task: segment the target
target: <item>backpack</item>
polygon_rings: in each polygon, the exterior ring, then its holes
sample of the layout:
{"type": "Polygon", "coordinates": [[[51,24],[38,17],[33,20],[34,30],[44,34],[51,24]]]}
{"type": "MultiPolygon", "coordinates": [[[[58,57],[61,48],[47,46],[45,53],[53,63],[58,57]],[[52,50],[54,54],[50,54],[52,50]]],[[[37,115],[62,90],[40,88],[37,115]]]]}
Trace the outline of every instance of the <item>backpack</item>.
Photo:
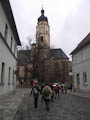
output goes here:
{"type": "Polygon", "coordinates": [[[38,92],[37,88],[33,88],[33,93],[34,97],[38,97],[39,96],[39,92],[38,92]]]}
{"type": "Polygon", "coordinates": [[[48,87],[44,89],[44,93],[43,93],[45,97],[48,97],[50,94],[50,89],[48,87]]]}
{"type": "Polygon", "coordinates": [[[36,94],[38,93],[37,88],[33,88],[33,93],[36,94]]]}

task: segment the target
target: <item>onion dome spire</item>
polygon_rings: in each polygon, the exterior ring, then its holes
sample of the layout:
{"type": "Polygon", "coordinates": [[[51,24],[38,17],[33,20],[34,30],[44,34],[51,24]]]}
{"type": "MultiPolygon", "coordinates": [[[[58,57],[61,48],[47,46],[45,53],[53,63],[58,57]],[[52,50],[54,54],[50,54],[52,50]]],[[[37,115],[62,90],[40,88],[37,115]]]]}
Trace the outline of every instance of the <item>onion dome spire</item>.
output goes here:
{"type": "Polygon", "coordinates": [[[41,15],[38,19],[38,22],[43,21],[49,22],[48,21],[47,17],[44,16],[44,10],[42,6],[41,15]]]}

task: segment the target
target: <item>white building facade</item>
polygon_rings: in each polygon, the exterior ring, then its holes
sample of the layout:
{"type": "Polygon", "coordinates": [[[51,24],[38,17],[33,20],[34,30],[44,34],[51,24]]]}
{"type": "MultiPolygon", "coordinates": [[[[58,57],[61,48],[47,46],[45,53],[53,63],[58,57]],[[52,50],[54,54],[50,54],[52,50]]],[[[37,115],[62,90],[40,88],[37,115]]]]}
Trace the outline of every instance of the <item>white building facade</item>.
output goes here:
{"type": "Polygon", "coordinates": [[[15,23],[12,12],[11,7],[9,1],[10,0],[0,0],[0,95],[4,94],[13,90],[16,88],[16,77],[15,73],[17,64],[17,45],[21,45],[17,31],[15,23]]]}
{"type": "Polygon", "coordinates": [[[76,48],[71,54],[72,54],[72,65],[73,79],[73,84],[75,89],[82,91],[90,92],[90,32],[80,43],[76,48]]]}

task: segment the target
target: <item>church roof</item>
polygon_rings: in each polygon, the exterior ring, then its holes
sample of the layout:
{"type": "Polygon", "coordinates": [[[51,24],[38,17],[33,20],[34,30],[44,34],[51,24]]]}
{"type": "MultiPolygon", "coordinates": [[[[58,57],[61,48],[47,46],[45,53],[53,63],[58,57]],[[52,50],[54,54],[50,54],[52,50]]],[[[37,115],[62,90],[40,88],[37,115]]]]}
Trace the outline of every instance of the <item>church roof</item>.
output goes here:
{"type": "Polygon", "coordinates": [[[44,16],[44,10],[42,8],[41,12],[41,16],[38,18],[38,22],[43,21],[49,22],[48,21],[47,17],[44,16]]]}
{"type": "Polygon", "coordinates": [[[68,59],[67,55],[64,53],[62,49],[50,49],[50,57],[52,57],[58,59],[59,58],[64,59],[68,59]]]}
{"type": "Polygon", "coordinates": [[[17,60],[18,66],[28,64],[30,64],[30,60],[31,50],[19,50],[17,53],[17,60]]]}
{"type": "Polygon", "coordinates": [[[90,45],[90,32],[78,45],[70,54],[73,54],[77,52],[81,49],[85,47],[87,44],[88,46],[88,42],[90,45]]]}

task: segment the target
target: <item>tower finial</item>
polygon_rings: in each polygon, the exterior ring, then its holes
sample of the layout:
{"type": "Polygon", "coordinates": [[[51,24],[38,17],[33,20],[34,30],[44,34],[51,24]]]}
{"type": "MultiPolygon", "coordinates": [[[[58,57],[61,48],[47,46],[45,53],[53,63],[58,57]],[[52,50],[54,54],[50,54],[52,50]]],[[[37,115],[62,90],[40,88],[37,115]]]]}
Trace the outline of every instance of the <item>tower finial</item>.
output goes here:
{"type": "Polygon", "coordinates": [[[45,16],[44,15],[44,13],[43,4],[42,6],[41,15],[45,16]]]}
{"type": "Polygon", "coordinates": [[[43,9],[43,3],[42,5],[42,11],[43,9]]]}

